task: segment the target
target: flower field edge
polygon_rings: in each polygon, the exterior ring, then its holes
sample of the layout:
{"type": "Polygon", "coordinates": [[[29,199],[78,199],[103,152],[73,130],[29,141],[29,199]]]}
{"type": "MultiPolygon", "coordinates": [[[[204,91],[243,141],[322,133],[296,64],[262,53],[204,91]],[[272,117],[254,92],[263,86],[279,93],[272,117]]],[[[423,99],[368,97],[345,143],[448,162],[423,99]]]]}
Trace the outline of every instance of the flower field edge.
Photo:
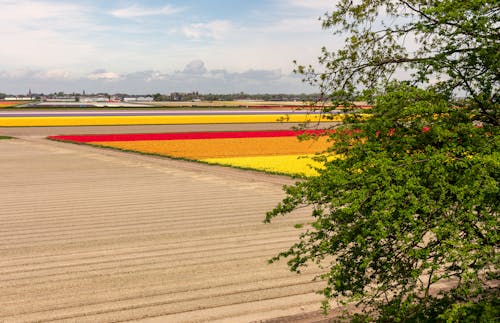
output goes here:
{"type": "Polygon", "coordinates": [[[321,168],[322,165],[312,159],[313,155],[281,155],[277,156],[267,156],[245,157],[219,158],[211,158],[201,159],[201,161],[206,162],[210,164],[214,164],[234,167],[242,169],[250,169],[273,174],[283,174],[296,177],[304,177],[317,176],[318,174],[315,168],[321,168]]]}
{"type": "Polygon", "coordinates": [[[25,104],[30,102],[22,101],[23,102],[17,101],[0,101],[0,109],[3,108],[12,108],[16,106],[25,104]]]}
{"type": "Polygon", "coordinates": [[[318,135],[325,132],[322,130],[307,130],[303,131],[285,130],[268,130],[266,131],[243,131],[205,132],[163,133],[129,134],[105,134],[83,135],[67,135],[49,136],[48,138],[62,141],[87,142],[102,142],[125,141],[159,140],[179,140],[202,139],[240,138],[280,137],[292,136],[296,136],[304,134],[313,135],[318,135]]]}
{"type": "Polygon", "coordinates": [[[186,116],[85,116],[63,117],[57,116],[45,117],[0,117],[0,126],[4,127],[37,126],[81,126],[104,125],[154,125],[177,124],[218,124],[261,123],[293,123],[316,122],[323,122],[342,121],[343,115],[337,115],[330,119],[320,114],[302,115],[277,115],[224,115],[214,116],[208,115],[186,116]]]}
{"type": "Polygon", "coordinates": [[[62,140],[56,138],[46,137],[50,140],[67,143],[78,145],[94,147],[102,149],[106,149],[129,153],[133,153],[142,155],[151,156],[163,157],[175,160],[179,160],[192,162],[196,162],[198,160],[171,155],[156,153],[145,152],[137,150],[127,149],[98,144],[87,142],[70,141],[62,140]]]}
{"type": "Polygon", "coordinates": [[[306,154],[316,153],[327,150],[329,146],[329,137],[321,137],[313,141],[300,141],[296,136],[288,136],[286,137],[229,138],[209,139],[184,140],[121,141],[107,142],[93,142],[88,144],[101,145],[131,150],[169,155],[191,159],[218,158],[245,157],[306,154]]]}
{"type": "MultiPolygon", "coordinates": [[[[316,153],[308,152],[299,146],[299,150],[291,150],[292,154],[287,153],[287,148],[274,150],[283,143],[287,147],[286,143],[292,138],[304,133],[304,131],[284,130],[271,130],[269,131],[244,131],[222,132],[201,132],[177,133],[89,135],[49,136],[48,139],[76,144],[89,145],[95,147],[145,155],[158,156],[175,160],[180,160],[262,172],[271,174],[291,176],[297,178],[302,178],[318,175],[314,167],[322,167],[310,158],[316,153]],[[206,156],[200,155],[180,155],[176,152],[184,151],[182,147],[183,143],[189,147],[197,147],[201,149],[207,145],[203,142],[211,143],[213,138],[215,142],[223,140],[215,146],[209,145],[217,150],[227,146],[234,147],[236,153],[227,155],[210,154],[206,156]],[[151,139],[151,144],[158,142],[161,148],[163,141],[174,143],[178,141],[181,149],[170,151],[166,149],[162,151],[149,146],[148,141],[144,138],[151,139]],[[251,152],[252,148],[264,155],[246,155],[246,151],[251,152]],[[236,146],[241,144],[243,139],[243,146],[247,145],[245,150],[238,152],[236,146]],[[247,139],[258,142],[257,146],[248,143],[247,139]],[[108,142],[99,142],[94,140],[112,139],[108,142]],[[189,141],[198,142],[195,146],[189,141]],[[298,159],[300,155],[307,158],[298,159]],[[149,149],[142,149],[141,145],[143,146],[149,149]],[[232,140],[237,140],[233,145],[232,140]],[[137,141],[139,145],[132,143],[137,141]],[[288,139],[278,139],[284,137],[288,139]],[[131,139],[130,141],[122,139],[131,139]]],[[[308,134],[320,134],[324,131],[309,131],[308,134]]],[[[321,150],[325,147],[318,147],[317,153],[321,150]]]]}
{"type": "Polygon", "coordinates": [[[83,142],[79,142],[63,141],[55,139],[51,139],[51,140],[64,142],[79,145],[83,145],[105,149],[113,150],[127,153],[131,153],[148,156],[152,156],[166,158],[173,160],[192,162],[198,163],[206,165],[224,167],[232,168],[249,171],[255,171],[268,174],[286,176],[294,178],[303,178],[307,176],[301,174],[295,174],[283,172],[275,171],[265,170],[254,168],[227,164],[210,162],[202,159],[195,159],[175,156],[171,155],[156,153],[145,152],[137,150],[124,149],[120,148],[83,142]]]}

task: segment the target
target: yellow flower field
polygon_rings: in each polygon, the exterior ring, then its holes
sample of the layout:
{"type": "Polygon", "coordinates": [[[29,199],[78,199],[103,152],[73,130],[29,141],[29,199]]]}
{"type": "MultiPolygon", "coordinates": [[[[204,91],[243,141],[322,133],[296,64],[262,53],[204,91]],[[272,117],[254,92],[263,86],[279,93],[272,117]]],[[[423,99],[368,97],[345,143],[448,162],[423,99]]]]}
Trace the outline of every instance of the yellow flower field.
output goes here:
{"type": "MultiPolygon", "coordinates": [[[[304,132],[289,130],[266,130],[262,131],[208,132],[128,134],[74,135],[51,136],[50,139],[82,143],[102,147],[106,147],[142,153],[161,155],[169,157],[200,161],[211,164],[216,164],[258,170],[268,172],[304,176],[312,176],[317,175],[316,168],[321,168],[321,163],[314,161],[313,157],[324,152],[330,145],[329,138],[326,134],[310,140],[300,141],[297,136],[304,132]]],[[[305,132],[311,135],[322,134],[322,130],[310,130],[305,132]]]]}
{"type": "Polygon", "coordinates": [[[216,164],[236,167],[254,169],[274,173],[281,173],[294,175],[311,176],[316,176],[317,172],[314,168],[320,168],[323,166],[312,159],[313,155],[277,155],[273,156],[236,157],[228,158],[211,158],[199,159],[210,164],[216,164]]]}
{"type": "Polygon", "coordinates": [[[325,121],[341,121],[342,116],[335,116],[335,120],[328,120],[319,114],[309,114],[305,115],[299,114],[295,114],[245,115],[228,114],[226,115],[172,115],[150,116],[54,116],[32,117],[0,117],[0,126],[6,127],[33,126],[79,126],[102,125],[133,125],[172,124],[199,124],[252,123],[263,123],[286,122],[300,123],[308,121],[312,122],[325,121]]]}

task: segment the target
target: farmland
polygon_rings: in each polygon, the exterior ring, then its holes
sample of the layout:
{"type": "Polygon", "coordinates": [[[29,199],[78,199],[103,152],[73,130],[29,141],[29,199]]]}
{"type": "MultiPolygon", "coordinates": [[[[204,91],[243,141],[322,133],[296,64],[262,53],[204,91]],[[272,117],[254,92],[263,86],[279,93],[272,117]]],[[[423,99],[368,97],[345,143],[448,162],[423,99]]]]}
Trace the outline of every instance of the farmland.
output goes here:
{"type": "Polygon", "coordinates": [[[9,108],[17,106],[23,104],[27,103],[26,102],[20,101],[1,101],[0,99],[0,109],[5,108],[9,108]]]}
{"type": "Polygon", "coordinates": [[[253,123],[279,123],[326,122],[342,120],[342,115],[336,115],[333,119],[329,119],[319,113],[312,111],[274,110],[250,110],[246,109],[230,110],[203,110],[191,109],[189,110],[149,110],[143,111],[139,110],[111,111],[68,111],[52,112],[48,111],[7,112],[0,114],[0,127],[21,127],[44,126],[92,126],[141,125],[189,124],[230,124],[253,123]]]}
{"type": "MultiPolygon", "coordinates": [[[[290,177],[164,158],[154,155],[134,154],[121,150],[102,149],[96,146],[71,144],[45,139],[49,135],[76,141],[73,135],[80,134],[80,139],[94,145],[126,143],[123,136],[135,137],[134,144],[170,137],[172,143],[182,139],[194,145],[196,140],[206,140],[190,153],[207,149],[207,140],[228,140],[218,147],[237,146],[231,140],[242,140],[239,155],[197,156],[221,164],[216,159],[268,158],[278,161],[277,155],[269,157],[269,151],[277,152],[280,145],[300,148],[300,153],[310,153],[322,147],[302,152],[305,144],[298,142],[287,130],[293,123],[268,122],[262,123],[239,123],[79,126],[0,126],[0,134],[19,138],[0,141],[1,178],[4,185],[0,234],[0,270],[1,274],[0,321],[8,322],[57,320],[62,321],[105,322],[125,320],[180,322],[205,321],[249,322],[299,314],[314,318],[319,308],[320,295],[314,294],[321,284],[311,280],[317,272],[311,271],[298,276],[289,272],[284,262],[270,265],[265,261],[296,239],[300,231],[293,224],[307,222],[307,209],[269,225],[262,224],[265,213],[283,197],[282,185],[294,183],[290,177]],[[266,142],[249,155],[241,156],[241,147],[262,139],[266,142]]],[[[27,116],[41,118],[30,111],[27,116]]],[[[4,114],[0,120],[11,117],[4,114]]]]}
{"type": "Polygon", "coordinates": [[[104,147],[110,147],[124,150],[199,161],[214,164],[226,165],[292,175],[316,175],[313,166],[320,166],[312,160],[311,155],[325,151],[329,145],[327,137],[320,137],[315,140],[301,141],[297,138],[300,132],[288,131],[254,131],[252,132],[204,132],[182,133],[119,135],[71,136],[52,136],[51,139],[89,144],[104,147]]]}

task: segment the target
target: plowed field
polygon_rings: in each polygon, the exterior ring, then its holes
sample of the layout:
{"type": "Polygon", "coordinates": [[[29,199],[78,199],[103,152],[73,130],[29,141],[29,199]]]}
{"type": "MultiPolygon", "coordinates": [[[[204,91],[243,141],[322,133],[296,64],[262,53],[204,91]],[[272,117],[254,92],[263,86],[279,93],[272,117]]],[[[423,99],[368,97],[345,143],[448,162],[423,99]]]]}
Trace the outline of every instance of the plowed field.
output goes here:
{"type": "Polygon", "coordinates": [[[313,292],[321,285],[311,281],[315,273],[307,272],[299,276],[289,272],[285,263],[268,265],[266,260],[295,241],[298,233],[293,224],[306,220],[306,212],[266,225],[262,223],[264,213],[275,205],[282,196],[281,185],[291,182],[288,178],[212,166],[177,161],[49,141],[28,136],[20,139],[0,141],[0,176],[2,183],[2,204],[0,213],[0,322],[62,321],[75,322],[111,322],[133,320],[164,322],[222,321],[231,322],[247,322],[318,310],[320,297],[313,292]]]}

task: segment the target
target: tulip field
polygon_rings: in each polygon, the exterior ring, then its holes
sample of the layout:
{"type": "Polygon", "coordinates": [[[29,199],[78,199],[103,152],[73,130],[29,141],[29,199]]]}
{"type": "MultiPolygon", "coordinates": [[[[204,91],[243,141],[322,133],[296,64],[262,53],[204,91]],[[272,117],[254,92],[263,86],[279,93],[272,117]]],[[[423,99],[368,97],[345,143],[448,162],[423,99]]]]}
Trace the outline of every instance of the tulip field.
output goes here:
{"type": "MultiPolygon", "coordinates": [[[[312,157],[328,148],[327,137],[315,140],[299,141],[295,131],[274,130],[270,131],[195,132],[175,133],[124,134],[83,136],[53,136],[49,138],[57,140],[84,143],[91,145],[141,153],[159,155],[201,162],[296,176],[312,176],[318,173],[314,169],[320,166],[312,157]]],[[[266,123],[341,122],[344,115],[340,112],[328,117],[315,110],[265,109],[233,109],[229,110],[217,109],[111,110],[81,110],[46,111],[42,110],[18,111],[6,111],[0,114],[0,127],[8,128],[13,127],[67,127],[82,126],[185,125],[195,129],[197,125],[252,124],[266,123]]]]}
{"type": "Polygon", "coordinates": [[[50,139],[62,141],[67,141],[142,153],[159,155],[202,162],[263,171],[267,172],[303,176],[313,176],[317,173],[314,168],[320,166],[311,157],[325,150],[329,145],[327,137],[321,136],[313,140],[300,141],[297,137],[300,132],[288,130],[274,130],[270,131],[203,132],[175,133],[147,134],[128,134],[65,136],[51,136],[50,139]]]}
{"type": "MultiPolygon", "coordinates": [[[[285,264],[268,264],[266,260],[279,252],[300,234],[294,224],[310,222],[308,209],[298,210],[294,215],[271,224],[263,224],[265,213],[283,198],[282,186],[295,183],[293,176],[303,177],[316,175],[315,167],[321,167],[311,158],[331,145],[327,135],[304,141],[297,139],[301,132],[288,129],[305,120],[323,121],[323,116],[317,112],[273,109],[38,109],[0,109],[0,139],[9,136],[16,139],[0,140],[0,176],[3,185],[0,239],[0,291],[0,322],[82,321],[87,322],[141,321],[176,322],[209,321],[253,322],[263,321],[286,315],[316,316],[322,297],[316,293],[321,283],[311,280],[319,273],[314,270],[305,272],[299,277],[288,270],[285,264]],[[268,173],[289,175],[272,177],[268,173]],[[241,171],[229,167],[256,170],[241,171]]],[[[344,116],[340,113],[325,122],[340,120],[344,116]]],[[[321,131],[310,131],[313,137],[321,131]]],[[[329,128],[327,123],[318,128],[329,128]]]]}
{"type": "Polygon", "coordinates": [[[21,104],[25,104],[27,102],[13,101],[0,101],[0,108],[6,108],[16,106],[21,104]]]}
{"type": "Polygon", "coordinates": [[[260,110],[240,110],[234,111],[212,110],[170,110],[156,111],[152,110],[144,111],[79,111],[53,112],[33,111],[20,113],[16,112],[1,113],[0,118],[0,127],[27,127],[70,126],[103,126],[130,125],[199,124],[223,124],[246,123],[274,123],[279,122],[292,123],[315,122],[339,122],[343,119],[341,113],[330,118],[315,111],[302,111],[280,110],[266,111],[260,110]]]}

